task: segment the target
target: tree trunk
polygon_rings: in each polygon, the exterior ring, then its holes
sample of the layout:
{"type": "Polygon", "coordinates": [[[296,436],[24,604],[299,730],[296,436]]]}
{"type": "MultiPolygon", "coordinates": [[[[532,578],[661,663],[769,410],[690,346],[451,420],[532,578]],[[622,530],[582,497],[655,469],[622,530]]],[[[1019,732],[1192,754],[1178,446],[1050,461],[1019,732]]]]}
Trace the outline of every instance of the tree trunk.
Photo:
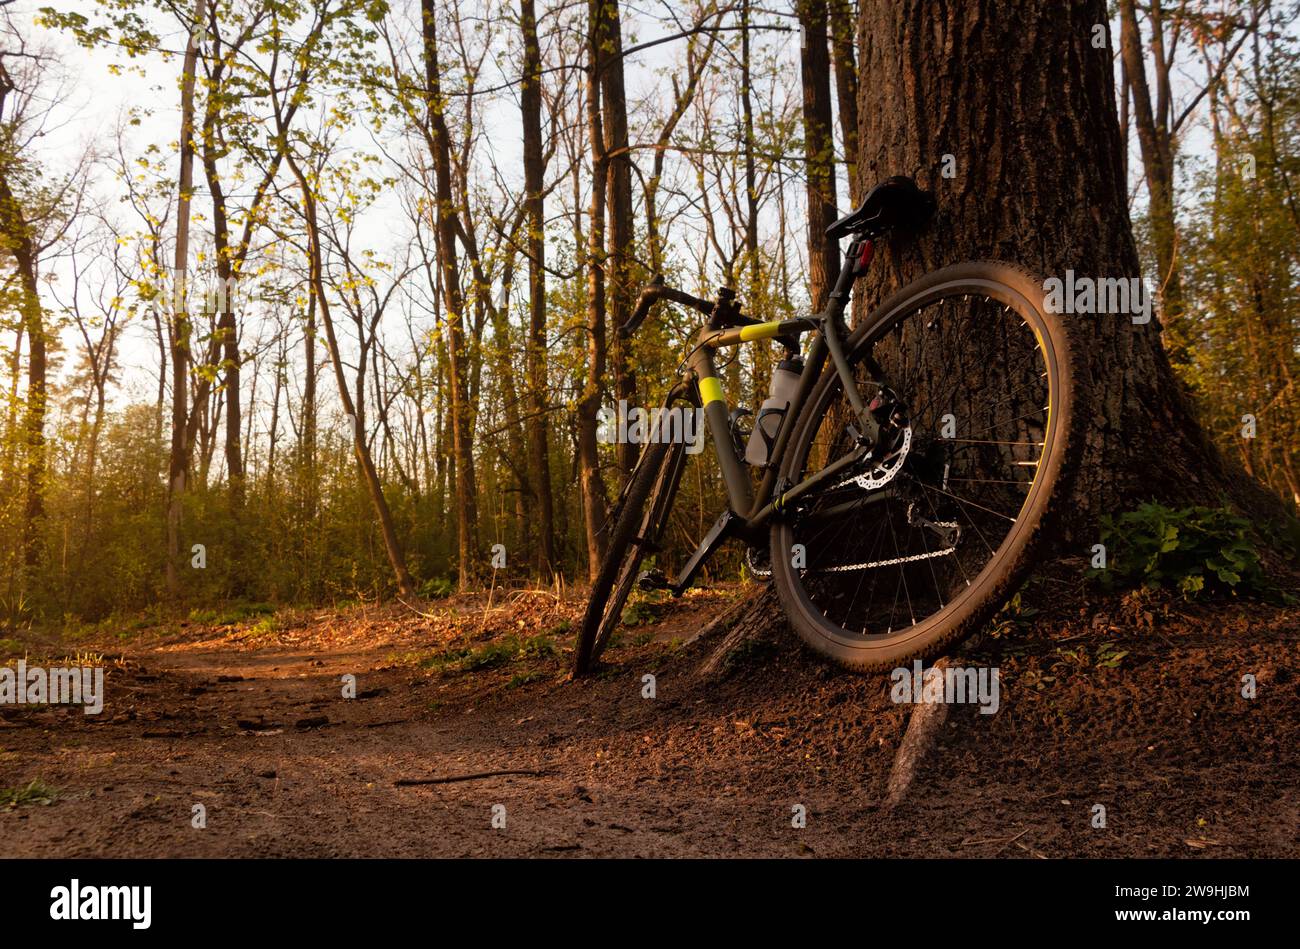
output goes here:
{"type": "MultiPolygon", "coordinates": [[[[618,0],[602,0],[592,9],[600,11],[595,37],[601,53],[599,70],[605,154],[607,163],[608,211],[609,219],[606,270],[609,320],[615,328],[620,327],[630,318],[636,294],[633,269],[635,257],[632,198],[632,165],[629,141],[619,5],[618,0]]],[[[631,405],[636,403],[636,381],[625,343],[615,332],[611,342],[610,351],[616,399],[625,400],[631,405]]],[[[621,478],[629,477],[636,460],[637,446],[621,441],[616,449],[621,478]]]]}
{"type": "MultiPolygon", "coordinates": [[[[22,537],[24,563],[29,576],[38,568],[41,557],[41,523],[44,513],[44,489],[46,458],[44,430],[47,401],[47,349],[46,330],[37,279],[37,255],[30,224],[12,189],[7,172],[0,166],[0,246],[13,257],[17,271],[22,331],[27,335],[29,350],[27,386],[23,425],[23,460],[26,495],[24,505],[22,537]]],[[[15,360],[21,347],[21,332],[15,348],[15,360]]],[[[12,88],[7,75],[2,75],[0,81],[12,88]]]]}
{"type": "Polygon", "coordinates": [[[167,544],[166,582],[168,593],[174,596],[180,591],[177,569],[180,552],[180,529],[181,507],[189,461],[188,376],[190,337],[191,330],[188,317],[188,251],[191,197],[193,188],[194,134],[194,91],[198,52],[198,27],[206,22],[206,0],[195,0],[195,29],[188,40],[183,64],[181,102],[182,117],[179,144],[179,168],[176,237],[173,271],[171,361],[172,393],[172,431],[167,490],[166,528],[167,544]]]}
{"type": "Polygon", "coordinates": [[[361,470],[362,478],[375,510],[388,558],[393,569],[399,592],[407,597],[415,595],[415,585],[408,571],[387,501],[367,444],[358,406],[351,397],[324,287],[322,252],[315,196],[307,179],[291,153],[285,156],[302,194],[308,249],[311,292],[316,299],[341,403],[346,416],[351,420],[354,452],[361,470]]]}
{"type": "MultiPolygon", "coordinates": [[[[1046,277],[1064,277],[1066,270],[1096,277],[1136,277],[1140,268],[1128,216],[1110,45],[1093,48],[1093,25],[1107,23],[1105,0],[992,0],[979,4],[931,5],[889,0],[863,6],[859,22],[860,73],[873,79],[859,90],[859,185],[862,190],[892,174],[911,174],[937,194],[939,213],[928,231],[915,241],[891,240],[856,291],[873,301],[930,270],[958,261],[992,257],[1019,262],[1046,277]],[[942,177],[945,153],[956,157],[956,178],[942,177]]],[[[1136,325],[1128,314],[1068,317],[1078,338],[1078,409],[1089,417],[1081,465],[1073,484],[1068,532],[1081,544],[1095,539],[1095,519],[1150,497],[1214,503],[1222,492],[1259,500],[1261,493],[1226,474],[1222,461],[1193,420],[1184,391],[1168,365],[1156,320],[1136,325]]]]}
{"type": "Polygon", "coordinates": [[[463,325],[464,305],[455,250],[456,224],[451,183],[450,147],[440,84],[434,0],[422,0],[423,45],[428,115],[435,173],[435,192],[438,253],[447,326],[453,445],[455,460],[455,494],[458,546],[458,583],[461,590],[469,589],[478,561],[476,488],[472,449],[473,413],[469,398],[465,339],[463,325]]]}
{"type": "MultiPolygon", "coordinates": [[[[302,445],[303,466],[314,482],[317,438],[317,350],[316,301],[313,295],[308,297],[303,339],[304,359],[302,445]]],[[[314,513],[314,505],[309,509],[314,513]]]]}
{"type": "Polygon", "coordinates": [[[1147,80],[1143,43],[1133,0],[1120,0],[1121,58],[1131,100],[1149,199],[1148,213],[1156,256],[1157,280],[1161,288],[1161,319],[1167,331],[1166,345],[1174,362],[1180,364],[1188,359],[1186,333],[1180,322],[1184,306],[1178,255],[1174,187],[1174,149],[1169,127],[1169,66],[1163,55],[1163,23],[1158,13],[1153,15],[1152,27],[1157,90],[1157,100],[1154,106],[1147,80]]]}
{"type": "Polygon", "coordinates": [[[607,500],[600,466],[597,425],[603,390],[602,383],[606,368],[606,318],[604,241],[608,169],[600,104],[601,92],[599,77],[603,61],[600,22],[600,0],[590,0],[588,31],[587,123],[592,160],[592,185],[586,260],[588,274],[587,377],[583,394],[578,406],[578,458],[587,546],[589,573],[594,578],[603,559],[606,535],[607,500]]]}
{"type": "Polygon", "coordinates": [[[832,58],[834,67],[836,94],[851,203],[855,206],[860,201],[856,172],[858,114],[857,110],[858,84],[855,44],[854,0],[830,0],[829,12],[832,58]]]}
{"type": "MultiPolygon", "coordinates": [[[[236,512],[243,508],[245,490],[243,457],[241,447],[241,362],[239,352],[239,335],[234,303],[236,250],[230,246],[229,220],[224,190],[217,163],[226,150],[219,142],[218,124],[222,102],[212,89],[205,110],[202,141],[202,163],[213,211],[214,262],[218,283],[215,298],[218,306],[217,323],[222,352],[221,359],[225,385],[225,439],[224,448],[231,505],[236,512]]],[[[220,74],[214,68],[213,86],[220,83],[220,74]]],[[[242,547],[236,540],[235,557],[242,547]]],[[[237,258],[242,262],[243,252],[237,258]]]]}
{"type": "MultiPolygon", "coordinates": [[[[14,345],[8,356],[9,383],[7,397],[8,405],[4,429],[6,433],[16,433],[18,423],[18,410],[21,399],[20,387],[22,354],[25,329],[24,323],[20,320],[14,328],[15,336],[14,345]]],[[[13,437],[4,440],[4,459],[0,469],[0,480],[5,486],[16,485],[19,456],[19,438],[13,437]]]]}
{"type": "Polygon", "coordinates": [[[746,260],[751,296],[758,291],[760,269],[759,271],[758,204],[756,164],[754,149],[754,120],[751,85],[752,68],[749,24],[750,12],[750,0],[742,0],[741,11],[742,34],[741,39],[741,86],[740,91],[744,140],[743,144],[744,160],[744,178],[746,191],[745,244],[746,260]]]}
{"type": "Polygon", "coordinates": [[[835,243],[826,238],[825,231],[837,218],[835,187],[834,156],[827,28],[827,0],[798,0],[796,8],[802,31],[801,62],[805,161],[806,165],[809,275],[810,291],[813,312],[823,312],[839,267],[839,254],[835,243]]]}
{"type": "Polygon", "coordinates": [[[537,573],[546,579],[555,569],[554,511],[549,462],[549,427],[546,404],[547,398],[545,243],[544,188],[545,161],[542,143],[542,117],[541,59],[533,0],[520,0],[521,26],[524,49],[523,81],[520,94],[523,131],[523,167],[526,198],[529,270],[529,324],[526,345],[525,371],[527,379],[526,428],[529,480],[536,505],[538,537],[536,560],[537,573]]]}

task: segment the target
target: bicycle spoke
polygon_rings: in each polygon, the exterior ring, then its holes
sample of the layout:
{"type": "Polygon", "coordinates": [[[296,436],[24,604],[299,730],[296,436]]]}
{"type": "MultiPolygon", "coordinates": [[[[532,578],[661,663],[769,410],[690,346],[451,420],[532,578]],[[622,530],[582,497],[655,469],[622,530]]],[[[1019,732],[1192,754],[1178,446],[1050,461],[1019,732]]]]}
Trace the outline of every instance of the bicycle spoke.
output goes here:
{"type": "MultiPolygon", "coordinates": [[[[995,558],[1033,488],[1046,447],[1044,415],[1050,402],[1042,348],[1023,320],[1008,307],[997,305],[994,325],[986,319],[988,304],[976,297],[940,299],[901,316],[898,322],[850,355],[862,399],[869,405],[879,392],[876,371],[865,369],[868,361],[879,367],[881,380],[898,399],[911,434],[901,449],[896,471],[885,460],[853,465],[835,476],[836,483],[806,500],[793,537],[809,551],[807,567],[796,575],[812,602],[832,623],[870,638],[894,635],[944,610],[995,558]],[[962,430],[945,438],[942,431],[949,414],[961,420],[962,430]]],[[[853,416],[838,380],[824,397],[824,421],[811,440],[803,478],[853,450],[846,426],[853,416]]]]}

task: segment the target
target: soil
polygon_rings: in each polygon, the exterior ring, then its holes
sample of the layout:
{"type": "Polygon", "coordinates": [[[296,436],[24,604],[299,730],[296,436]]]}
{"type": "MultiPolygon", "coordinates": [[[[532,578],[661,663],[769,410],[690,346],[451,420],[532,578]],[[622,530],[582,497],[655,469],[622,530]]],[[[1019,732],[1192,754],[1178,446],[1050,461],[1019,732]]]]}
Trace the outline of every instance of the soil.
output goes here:
{"type": "Polygon", "coordinates": [[[1300,609],[1244,599],[1204,604],[1157,597],[1103,598],[1063,580],[1045,579],[949,661],[1001,669],[998,712],[955,705],[901,804],[883,808],[885,785],[912,707],[891,701],[889,677],[843,673],[805,650],[787,630],[734,639],[707,625],[749,590],[732,586],[638,606],[598,677],[571,683],[565,673],[581,597],[539,590],[460,596],[428,603],[293,610],[216,622],[169,623],[120,633],[108,628],[23,643],[30,664],[90,653],[106,666],[106,702],[99,716],[64,707],[0,706],[0,794],[39,779],[37,800],[0,806],[0,857],[30,856],[563,856],[1300,857],[1300,609]],[[728,649],[715,673],[699,671],[719,648],[728,649]],[[356,676],[356,698],[343,698],[345,675],[356,676]],[[1246,674],[1255,676],[1255,698],[1241,695],[1246,674]],[[202,805],[207,827],[194,827],[195,805],[202,805]]]}

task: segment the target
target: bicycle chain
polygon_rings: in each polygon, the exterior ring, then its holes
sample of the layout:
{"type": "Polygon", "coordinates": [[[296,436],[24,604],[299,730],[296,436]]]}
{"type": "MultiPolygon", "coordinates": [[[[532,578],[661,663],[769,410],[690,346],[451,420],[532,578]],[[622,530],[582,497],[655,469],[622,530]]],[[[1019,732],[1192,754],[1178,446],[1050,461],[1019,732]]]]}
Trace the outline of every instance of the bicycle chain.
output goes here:
{"type": "MultiPolygon", "coordinates": [[[[941,550],[878,561],[872,561],[853,564],[838,565],[827,567],[809,568],[804,572],[815,573],[823,573],[846,572],[851,570],[872,569],[946,556],[956,551],[956,545],[941,550]]],[[[751,552],[747,551],[747,564],[752,574],[757,577],[770,577],[772,572],[770,568],[757,567],[749,556],[751,552]]],[[[935,521],[935,525],[940,527],[955,528],[959,526],[957,522],[945,522],[935,521]]]]}
{"type": "MultiPolygon", "coordinates": [[[[946,556],[958,549],[954,546],[942,550],[911,555],[879,561],[873,561],[854,564],[837,565],[829,567],[810,568],[807,572],[814,573],[826,573],[843,572],[862,569],[871,569],[936,558],[942,556],[946,556]]],[[[956,526],[956,524],[936,522],[943,526],[956,526]]]]}
{"type": "MultiPolygon", "coordinates": [[[[957,549],[957,543],[939,550],[904,556],[880,561],[872,561],[855,564],[838,565],[813,569],[807,572],[820,573],[845,572],[851,570],[878,568],[936,558],[949,555],[957,549]]],[[[932,521],[920,515],[919,520],[926,526],[936,528],[960,529],[957,521],[932,521]]],[[[907,514],[908,524],[914,524],[913,518],[914,504],[909,504],[907,514]]]]}

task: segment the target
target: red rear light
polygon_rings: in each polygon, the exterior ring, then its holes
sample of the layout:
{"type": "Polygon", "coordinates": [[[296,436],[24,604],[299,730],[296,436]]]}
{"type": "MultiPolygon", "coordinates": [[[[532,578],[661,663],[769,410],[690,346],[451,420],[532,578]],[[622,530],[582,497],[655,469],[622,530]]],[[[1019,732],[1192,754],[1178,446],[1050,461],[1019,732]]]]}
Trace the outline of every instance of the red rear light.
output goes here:
{"type": "Polygon", "coordinates": [[[855,270],[855,275],[860,275],[866,272],[874,256],[874,240],[868,239],[863,242],[855,270]]]}

